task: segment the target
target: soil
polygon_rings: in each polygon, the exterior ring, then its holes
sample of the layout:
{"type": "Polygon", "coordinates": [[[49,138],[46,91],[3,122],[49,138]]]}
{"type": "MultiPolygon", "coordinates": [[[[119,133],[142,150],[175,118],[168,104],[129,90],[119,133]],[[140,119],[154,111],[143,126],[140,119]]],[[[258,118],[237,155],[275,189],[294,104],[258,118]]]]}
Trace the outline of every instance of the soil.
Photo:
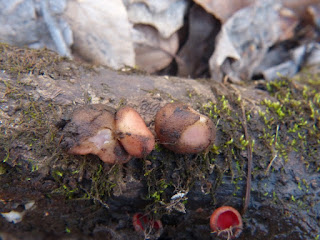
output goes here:
{"type": "Polygon", "coordinates": [[[320,174],[320,76],[307,70],[292,79],[281,78],[274,82],[254,82],[243,86],[218,83],[208,79],[187,79],[164,76],[151,76],[132,69],[124,69],[118,72],[105,68],[85,65],[62,58],[47,50],[20,49],[6,45],[0,45],[0,176],[0,238],[5,239],[179,239],[217,239],[217,233],[211,233],[209,225],[210,214],[218,207],[225,205],[232,206],[241,212],[244,224],[243,232],[238,239],[320,239],[320,174]],[[154,116],[161,107],[171,101],[180,101],[190,104],[193,108],[212,119],[217,129],[215,143],[206,152],[198,154],[176,154],[158,144],[145,159],[134,159],[123,165],[107,165],[94,155],[83,156],[69,155],[61,149],[63,123],[77,106],[88,104],[101,103],[117,109],[127,104],[139,112],[154,134],[154,116]],[[140,233],[135,232],[131,217],[138,212],[146,214],[149,219],[162,220],[163,230],[140,233]],[[5,219],[6,213],[17,213],[22,218],[14,223],[5,219]],[[252,160],[251,176],[248,181],[248,164],[252,160]]]}

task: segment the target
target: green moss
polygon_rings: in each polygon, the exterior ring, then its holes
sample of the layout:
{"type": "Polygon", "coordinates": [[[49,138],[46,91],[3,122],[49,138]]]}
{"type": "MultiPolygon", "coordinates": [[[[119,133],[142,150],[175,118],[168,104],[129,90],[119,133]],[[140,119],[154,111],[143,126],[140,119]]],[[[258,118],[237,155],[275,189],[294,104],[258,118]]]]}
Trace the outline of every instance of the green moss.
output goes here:
{"type": "MultiPolygon", "coordinates": [[[[53,126],[54,118],[57,117],[56,112],[56,108],[52,106],[43,106],[32,99],[28,94],[24,92],[23,87],[19,84],[14,85],[10,85],[11,91],[6,95],[8,108],[11,107],[16,109],[12,109],[13,115],[8,118],[4,118],[0,128],[1,143],[3,143],[2,148],[6,151],[6,156],[2,159],[6,162],[10,160],[10,152],[11,144],[16,141],[23,142],[25,146],[35,153],[42,155],[51,154],[54,152],[57,146],[54,137],[56,135],[57,129],[53,126]]],[[[3,83],[0,79],[0,84],[3,83]]],[[[6,113],[2,112],[3,116],[6,113]]]]}
{"type": "MultiPolygon", "coordinates": [[[[295,152],[299,156],[293,156],[299,158],[304,162],[306,170],[310,172],[319,172],[320,142],[320,112],[319,89],[320,83],[314,80],[307,80],[308,83],[312,82],[312,86],[301,84],[292,79],[283,78],[276,81],[265,84],[271,97],[260,102],[260,109],[256,114],[251,110],[245,112],[247,122],[248,134],[251,138],[247,141],[245,138],[241,115],[241,98],[238,94],[226,96],[217,96],[219,101],[215,104],[209,102],[204,105],[202,111],[213,119],[217,127],[217,135],[219,139],[211,149],[209,153],[210,159],[214,159],[215,166],[220,164],[219,168],[223,168],[221,178],[227,176],[231,176],[232,182],[235,186],[234,196],[239,196],[236,192],[240,190],[238,184],[246,174],[246,164],[247,146],[251,144],[253,151],[255,165],[253,171],[253,176],[258,176],[268,178],[270,173],[277,171],[283,172],[290,160],[290,153],[295,152]],[[280,158],[284,161],[284,165],[281,170],[273,167],[280,158]],[[224,159],[226,164],[217,163],[217,159],[224,159]],[[317,90],[313,89],[316,84],[317,90]]],[[[303,186],[302,182],[296,187],[304,189],[307,194],[308,188],[303,186]]],[[[301,200],[297,198],[296,204],[301,207],[301,200]]],[[[264,196],[269,197],[273,195],[266,191],[264,196]]],[[[274,199],[278,198],[273,194],[274,199]]],[[[296,199],[294,195],[292,199],[296,199]]]]}
{"type": "Polygon", "coordinates": [[[38,175],[46,174],[49,168],[48,177],[54,179],[58,186],[53,193],[63,194],[69,198],[73,197],[77,190],[65,183],[64,178],[70,176],[69,170],[54,167],[57,161],[67,165],[69,159],[67,155],[60,150],[59,143],[60,136],[57,129],[54,125],[60,118],[59,114],[61,107],[57,106],[52,103],[44,104],[35,100],[27,91],[31,87],[16,81],[8,83],[0,78],[0,88],[6,88],[6,93],[1,104],[0,113],[1,118],[0,131],[0,156],[2,163],[18,172],[20,174],[13,174],[14,171],[2,173],[13,181],[19,179],[29,180],[38,175]]]}
{"type": "Polygon", "coordinates": [[[90,191],[90,195],[94,197],[94,199],[104,199],[105,197],[109,197],[111,194],[113,189],[119,184],[121,184],[122,180],[122,166],[118,165],[114,165],[108,172],[104,171],[102,162],[100,163],[91,170],[93,173],[92,182],[90,191]]]}
{"type": "MultiPolygon", "coordinates": [[[[289,79],[280,79],[280,80],[268,83],[267,88],[270,94],[275,97],[277,101],[266,100],[261,103],[266,106],[266,112],[269,118],[274,119],[265,123],[269,124],[268,131],[269,136],[275,129],[280,128],[278,139],[270,144],[285,157],[287,152],[293,149],[295,151],[301,153],[301,157],[308,160],[307,166],[311,164],[316,167],[312,169],[317,169],[319,166],[317,159],[319,155],[319,145],[318,140],[320,136],[319,129],[320,109],[320,105],[318,101],[318,92],[314,89],[306,85],[299,85],[291,80],[289,79]]],[[[261,115],[265,121],[265,115],[261,114],[261,115]]]]}
{"type": "Polygon", "coordinates": [[[13,76],[19,78],[23,74],[47,75],[55,79],[58,78],[68,79],[76,76],[82,71],[78,71],[79,69],[84,70],[88,70],[93,68],[89,64],[76,65],[69,60],[65,58],[60,56],[54,52],[47,49],[42,49],[38,50],[25,48],[20,48],[6,44],[0,42],[0,69],[13,76]]]}

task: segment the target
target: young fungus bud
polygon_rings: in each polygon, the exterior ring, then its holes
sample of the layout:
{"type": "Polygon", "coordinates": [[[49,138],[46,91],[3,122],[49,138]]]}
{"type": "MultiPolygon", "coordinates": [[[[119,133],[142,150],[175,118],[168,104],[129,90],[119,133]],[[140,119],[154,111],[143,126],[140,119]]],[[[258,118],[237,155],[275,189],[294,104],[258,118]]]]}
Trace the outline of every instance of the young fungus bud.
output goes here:
{"type": "Polygon", "coordinates": [[[210,118],[197,112],[187,105],[182,103],[168,103],[157,112],[155,120],[155,130],[160,143],[164,145],[167,148],[177,153],[198,153],[207,149],[214,140],[215,136],[215,127],[210,118]]]}
{"type": "Polygon", "coordinates": [[[146,125],[144,121],[141,117],[137,111],[130,107],[126,106],[117,111],[116,116],[116,131],[120,142],[127,152],[132,156],[140,158],[145,157],[153,150],[155,144],[155,140],[153,135],[146,125]]]}

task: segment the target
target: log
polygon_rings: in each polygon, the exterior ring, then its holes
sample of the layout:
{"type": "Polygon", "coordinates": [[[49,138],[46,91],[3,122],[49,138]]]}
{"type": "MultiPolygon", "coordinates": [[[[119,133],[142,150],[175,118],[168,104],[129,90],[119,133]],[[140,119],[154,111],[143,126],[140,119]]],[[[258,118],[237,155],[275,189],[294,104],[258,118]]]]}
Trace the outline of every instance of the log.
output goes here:
{"type": "Polygon", "coordinates": [[[209,221],[210,214],[218,207],[228,204],[242,212],[244,227],[239,239],[314,239],[319,237],[320,187],[320,150],[320,106],[319,83],[317,76],[301,75],[294,79],[281,78],[274,82],[242,85],[222,84],[203,79],[187,79],[168,76],[157,76],[147,75],[134,69],[123,69],[117,72],[103,67],[91,66],[62,58],[47,50],[22,49],[2,44],[0,48],[0,185],[0,238],[6,239],[139,239],[143,237],[151,239],[211,239],[217,235],[210,232],[209,221]],[[68,120],[73,110],[77,107],[89,104],[101,103],[116,109],[128,104],[141,114],[150,130],[154,133],[154,117],[158,110],[167,103],[174,101],[184,102],[212,119],[217,129],[214,145],[206,152],[198,154],[175,154],[157,143],[153,152],[143,159],[134,158],[124,165],[105,165],[96,155],[80,156],[67,154],[60,146],[63,136],[63,122],[68,120]],[[162,220],[163,231],[145,231],[142,235],[134,231],[131,217],[138,212],[145,214],[151,219],[162,220]]]}

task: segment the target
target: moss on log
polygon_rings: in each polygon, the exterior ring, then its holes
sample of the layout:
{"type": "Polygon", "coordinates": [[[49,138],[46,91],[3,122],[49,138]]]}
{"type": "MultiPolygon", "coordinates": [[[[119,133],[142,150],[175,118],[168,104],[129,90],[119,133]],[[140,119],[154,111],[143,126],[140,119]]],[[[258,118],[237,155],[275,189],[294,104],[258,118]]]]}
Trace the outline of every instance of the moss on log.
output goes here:
{"type": "MultiPolygon", "coordinates": [[[[88,239],[141,239],[134,231],[131,218],[135,212],[142,212],[153,218],[162,220],[165,229],[159,239],[211,239],[214,234],[209,232],[209,217],[213,210],[222,205],[230,205],[240,210],[246,210],[243,215],[244,229],[239,239],[319,239],[320,186],[320,75],[304,72],[293,79],[281,78],[274,82],[264,82],[243,86],[213,83],[208,80],[195,80],[164,76],[150,76],[132,69],[124,69],[118,72],[104,68],[85,65],[62,58],[47,50],[22,49],[2,44],[0,48],[0,197],[0,213],[7,213],[13,211],[19,212],[21,216],[20,222],[14,224],[0,216],[0,236],[4,238],[29,239],[35,236],[45,239],[51,234],[61,239],[70,237],[88,239]],[[172,101],[181,101],[189,104],[195,109],[213,120],[217,128],[217,134],[215,142],[208,152],[188,155],[174,154],[157,143],[154,151],[144,159],[134,159],[124,165],[106,165],[95,156],[71,156],[62,151],[59,145],[63,136],[59,128],[60,119],[67,119],[74,108],[79,105],[101,103],[117,109],[123,105],[128,105],[136,109],[146,121],[148,127],[154,132],[154,117],[159,108],[172,101]],[[250,198],[246,194],[248,163],[251,157],[252,163],[250,198]]],[[[156,239],[160,236],[149,236],[147,231],[144,236],[156,239]]]]}

